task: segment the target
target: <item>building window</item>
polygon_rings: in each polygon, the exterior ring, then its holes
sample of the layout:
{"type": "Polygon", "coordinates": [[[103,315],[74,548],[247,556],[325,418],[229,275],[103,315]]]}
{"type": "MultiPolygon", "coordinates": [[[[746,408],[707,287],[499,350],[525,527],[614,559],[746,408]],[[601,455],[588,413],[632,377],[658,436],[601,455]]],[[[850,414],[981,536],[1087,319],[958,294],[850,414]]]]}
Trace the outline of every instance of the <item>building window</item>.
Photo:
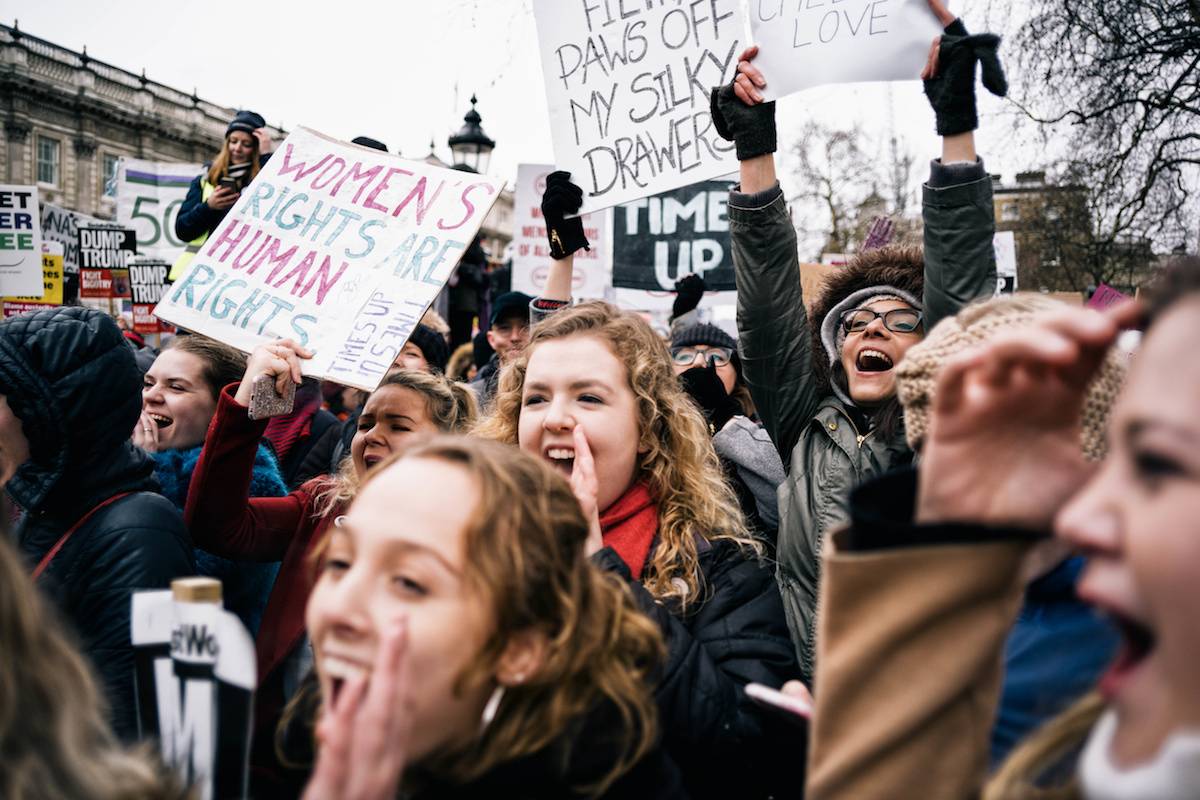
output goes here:
{"type": "Polygon", "coordinates": [[[1020,210],[1018,202],[1014,201],[1005,203],[1002,207],[1001,217],[1003,222],[1015,222],[1020,220],[1020,210]]]}
{"type": "Polygon", "coordinates": [[[39,136],[37,140],[37,183],[57,187],[59,183],[59,177],[61,158],[61,143],[57,140],[39,136]]]}
{"type": "Polygon", "coordinates": [[[103,196],[108,197],[115,197],[117,188],[117,173],[120,157],[112,154],[104,153],[102,162],[103,168],[102,178],[103,182],[103,196]]]}

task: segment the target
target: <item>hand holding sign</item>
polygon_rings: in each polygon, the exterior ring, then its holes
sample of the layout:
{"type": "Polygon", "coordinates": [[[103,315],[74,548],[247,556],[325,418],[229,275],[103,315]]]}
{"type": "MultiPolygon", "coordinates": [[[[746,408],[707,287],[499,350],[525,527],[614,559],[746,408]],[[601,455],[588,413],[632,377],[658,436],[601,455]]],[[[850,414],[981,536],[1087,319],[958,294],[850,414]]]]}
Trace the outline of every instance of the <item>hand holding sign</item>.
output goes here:
{"type": "Polygon", "coordinates": [[[766,86],[765,78],[751,62],[758,54],[758,46],[752,46],[741,54],[734,79],[730,84],[712,89],[710,103],[714,124],[722,138],[735,142],[738,161],[743,161],[776,152],[777,140],[774,102],[764,102],[762,91],[766,86]]]}
{"type": "Polygon", "coordinates": [[[296,385],[302,382],[301,359],[311,359],[315,354],[291,340],[283,339],[255,348],[247,362],[247,368],[234,399],[242,406],[250,406],[255,380],[264,376],[274,381],[278,395],[284,395],[289,380],[296,385]]]}

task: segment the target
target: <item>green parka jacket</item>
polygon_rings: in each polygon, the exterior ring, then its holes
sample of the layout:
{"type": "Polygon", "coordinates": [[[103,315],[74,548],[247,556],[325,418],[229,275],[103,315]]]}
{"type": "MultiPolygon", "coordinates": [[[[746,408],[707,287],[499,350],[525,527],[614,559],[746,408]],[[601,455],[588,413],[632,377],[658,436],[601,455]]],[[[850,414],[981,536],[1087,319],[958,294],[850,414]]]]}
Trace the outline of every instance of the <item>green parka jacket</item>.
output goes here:
{"type": "Polygon", "coordinates": [[[849,490],[864,480],[912,461],[901,424],[888,438],[854,423],[865,416],[851,409],[830,390],[828,361],[819,341],[819,326],[827,311],[852,292],[871,285],[890,284],[924,298],[926,331],[973,300],[993,295],[996,285],[992,183],[981,162],[946,165],[934,160],[930,181],[923,187],[924,271],[892,269],[856,270],[853,263],[832,279],[814,306],[811,326],[802,295],[796,237],[780,187],[755,194],[731,193],[728,212],[737,280],[739,347],[745,377],[761,419],[787,467],[789,476],[779,489],[778,579],[794,644],[806,682],[814,672],[815,626],[821,551],[826,534],[848,520],[849,490]]]}

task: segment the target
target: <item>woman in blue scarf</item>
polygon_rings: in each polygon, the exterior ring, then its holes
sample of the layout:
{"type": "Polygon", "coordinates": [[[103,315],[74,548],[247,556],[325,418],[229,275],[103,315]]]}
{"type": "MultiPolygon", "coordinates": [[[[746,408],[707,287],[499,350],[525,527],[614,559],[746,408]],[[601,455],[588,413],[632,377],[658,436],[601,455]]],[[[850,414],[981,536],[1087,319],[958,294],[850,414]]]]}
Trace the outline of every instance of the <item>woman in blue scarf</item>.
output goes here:
{"type": "MultiPolygon", "coordinates": [[[[217,398],[223,386],[239,381],[245,369],[246,358],[237,350],[207,338],[195,335],[178,337],[160,354],[144,377],[143,412],[133,434],[133,443],[149,452],[156,461],[156,473],[164,495],[183,510],[192,474],[202,451],[205,434],[216,408],[217,398]]],[[[265,605],[279,568],[278,562],[264,564],[226,560],[197,549],[196,558],[199,574],[218,578],[223,582],[225,607],[238,615],[251,633],[256,635],[265,605]]],[[[251,497],[284,497],[288,490],[269,444],[264,440],[259,444],[251,485],[251,497]]]]}

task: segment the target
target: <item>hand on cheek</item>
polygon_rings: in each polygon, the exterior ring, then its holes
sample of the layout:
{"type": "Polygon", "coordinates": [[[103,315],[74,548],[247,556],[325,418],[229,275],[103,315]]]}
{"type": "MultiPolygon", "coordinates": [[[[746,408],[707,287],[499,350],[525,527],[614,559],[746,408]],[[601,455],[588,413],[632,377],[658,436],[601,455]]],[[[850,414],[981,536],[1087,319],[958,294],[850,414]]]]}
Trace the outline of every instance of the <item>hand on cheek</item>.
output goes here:
{"type": "Polygon", "coordinates": [[[571,487],[589,523],[589,534],[585,547],[587,555],[592,555],[604,547],[598,512],[598,501],[599,485],[593,457],[585,435],[582,426],[576,425],[573,431],[575,450],[575,457],[570,481],[571,487]]]}

